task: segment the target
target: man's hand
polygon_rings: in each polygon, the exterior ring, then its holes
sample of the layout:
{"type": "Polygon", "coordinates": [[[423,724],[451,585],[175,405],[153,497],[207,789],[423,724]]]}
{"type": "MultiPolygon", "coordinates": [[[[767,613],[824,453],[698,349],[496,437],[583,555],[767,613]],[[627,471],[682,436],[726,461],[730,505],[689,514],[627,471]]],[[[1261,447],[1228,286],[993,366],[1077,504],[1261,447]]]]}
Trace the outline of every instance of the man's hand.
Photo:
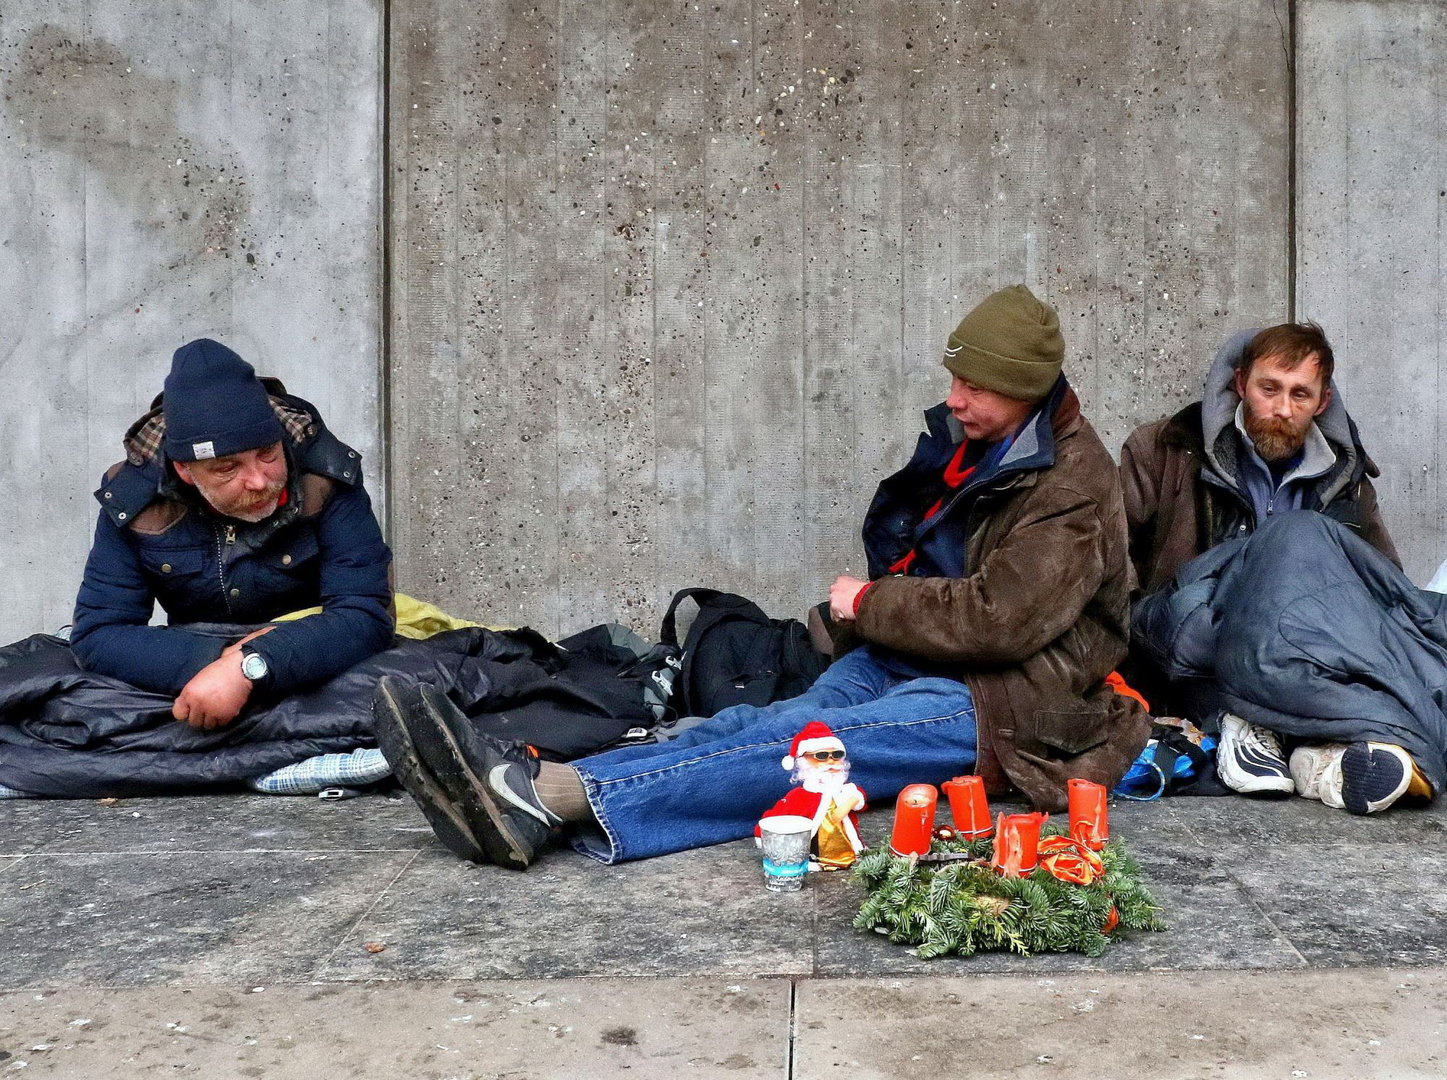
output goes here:
{"type": "Polygon", "coordinates": [[[186,685],[177,698],[172,711],[174,716],[195,728],[206,730],[222,727],[234,720],[246,703],[252,690],[252,683],[241,673],[240,643],[225,650],[222,656],[199,671],[186,685]]]}
{"type": "Polygon", "coordinates": [[[831,587],[829,599],[831,616],[837,622],[852,622],[856,619],[854,606],[858,594],[868,586],[869,582],[846,576],[839,576],[831,587]]]}

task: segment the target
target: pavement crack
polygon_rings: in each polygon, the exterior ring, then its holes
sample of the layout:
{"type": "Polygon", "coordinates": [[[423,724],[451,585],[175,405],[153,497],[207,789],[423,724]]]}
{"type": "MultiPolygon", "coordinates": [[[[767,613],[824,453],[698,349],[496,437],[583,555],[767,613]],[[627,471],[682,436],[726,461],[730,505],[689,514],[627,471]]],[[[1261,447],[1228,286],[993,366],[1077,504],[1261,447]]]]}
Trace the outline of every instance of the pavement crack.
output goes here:
{"type": "MultiPolygon", "coordinates": [[[[1311,968],[1311,964],[1283,929],[1265,910],[1248,885],[1229,869],[1223,867],[1223,872],[1244,899],[1280,940],[1300,962],[1303,968],[1311,968]]],[[[1197,832],[1191,823],[1181,818],[1175,811],[1175,807],[1171,805],[1169,816],[1183,827],[1186,833],[1201,849],[1214,858],[1220,855],[1219,849],[1206,842],[1197,832]]]]}
{"type": "Polygon", "coordinates": [[[798,980],[791,978],[790,983],[787,1035],[788,1040],[787,1051],[787,1063],[786,1076],[787,1080],[793,1080],[796,1069],[797,998],[798,988],[798,980]]]}
{"type": "Polygon", "coordinates": [[[311,982],[322,981],[319,975],[328,968],[339,951],[353,936],[390,890],[406,872],[421,853],[421,849],[417,849],[412,855],[378,893],[376,897],[341,936],[336,944],[328,953],[313,969],[311,975],[311,982]]]}

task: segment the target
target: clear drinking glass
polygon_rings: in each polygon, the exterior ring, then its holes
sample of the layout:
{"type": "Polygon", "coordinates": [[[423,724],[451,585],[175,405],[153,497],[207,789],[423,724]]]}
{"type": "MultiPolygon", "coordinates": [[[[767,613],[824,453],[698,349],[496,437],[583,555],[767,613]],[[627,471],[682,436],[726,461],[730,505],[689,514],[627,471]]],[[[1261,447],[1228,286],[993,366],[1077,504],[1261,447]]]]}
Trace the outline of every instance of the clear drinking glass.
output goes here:
{"type": "Polygon", "coordinates": [[[779,815],[763,819],[760,824],[762,859],[766,888],[771,891],[785,892],[801,890],[807,869],[812,830],[812,820],[801,816],[779,815]]]}

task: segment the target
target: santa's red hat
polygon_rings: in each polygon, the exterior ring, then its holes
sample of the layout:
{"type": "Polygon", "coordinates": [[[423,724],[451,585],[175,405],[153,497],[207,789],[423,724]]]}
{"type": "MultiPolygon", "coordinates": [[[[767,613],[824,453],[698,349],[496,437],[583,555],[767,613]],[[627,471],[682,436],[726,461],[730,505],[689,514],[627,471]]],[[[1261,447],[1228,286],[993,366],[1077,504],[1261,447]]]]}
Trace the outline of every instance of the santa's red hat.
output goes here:
{"type": "Polygon", "coordinates": [[[783,768],[791,771],[794,767],[796,759],[800,754],[823,750],[843,750],[844,746],[827,725],[819,721],[812,721],[805,726],[793,740],[789,754],[782,759],[783,768]]]}

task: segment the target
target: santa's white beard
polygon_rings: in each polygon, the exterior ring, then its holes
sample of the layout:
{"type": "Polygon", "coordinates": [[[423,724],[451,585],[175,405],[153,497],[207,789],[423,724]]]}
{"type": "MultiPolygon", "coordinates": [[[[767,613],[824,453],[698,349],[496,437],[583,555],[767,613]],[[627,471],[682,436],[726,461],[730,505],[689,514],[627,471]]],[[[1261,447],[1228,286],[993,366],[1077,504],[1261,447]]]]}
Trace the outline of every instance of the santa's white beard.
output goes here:
{"type": "Polygon", "coordinates": [[[801,764],[796,767],[795,775],[803,790],[818,793],[838,792],[848,782],[849,766],[846,762],[838,765],[810,765],[801,764]]]}

